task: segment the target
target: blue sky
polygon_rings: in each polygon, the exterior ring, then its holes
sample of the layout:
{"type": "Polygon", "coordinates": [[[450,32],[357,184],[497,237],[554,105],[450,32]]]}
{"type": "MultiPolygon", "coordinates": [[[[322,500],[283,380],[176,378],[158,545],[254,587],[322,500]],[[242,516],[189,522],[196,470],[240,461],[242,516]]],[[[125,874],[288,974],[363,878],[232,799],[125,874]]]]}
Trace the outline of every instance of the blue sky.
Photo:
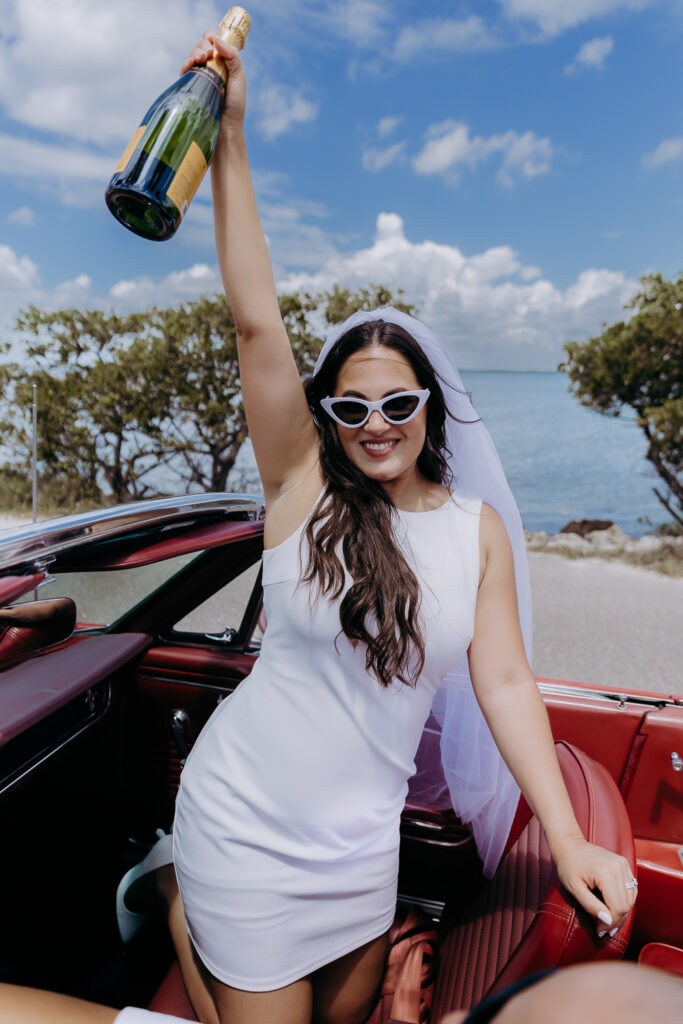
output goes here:
{"type": "MultiPolygon", "coordinates": [[[[566,339],[587,337],[620,315],[641,274],[655,268],[672,277],[683,268],[681,256],[683,139],[679,66],[683,34],[683,0],[493,0],[440,3],[379,0],[255,0],[248,6],[254,22],[245,55],[249,79],[248,141],[261,210],[279,287],[288,290],[379,282],[404,289],[423,317],[448,339],[464,369],[554,369],[566,339]]],[[[170,304],[220,289],[213,248],[209,183],[205,181],[175,239],[161,244],[144,241],[120,228],[104,206],[103,192],[114,165],[148,105],[176,76],[179,61],[205,28],[218,23],[224,7],[199,0],[0,0],[0,337],[10,338],[13,318],[29,302],[49,308],[71,305],[125,309],[170,304]]]]}

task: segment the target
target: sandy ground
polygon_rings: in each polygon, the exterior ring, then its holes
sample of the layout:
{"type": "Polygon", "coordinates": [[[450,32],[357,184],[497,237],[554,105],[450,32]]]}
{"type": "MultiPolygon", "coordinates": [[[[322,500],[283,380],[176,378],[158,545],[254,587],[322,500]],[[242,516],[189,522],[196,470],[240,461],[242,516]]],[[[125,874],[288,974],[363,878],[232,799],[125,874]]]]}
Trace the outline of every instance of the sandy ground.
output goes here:
{"type": "Polygon", "coordinates": [[[30,518],[20,518],[0,513],[0,531],[23,525],[31,521],[30,518]]]}
{"type": "MultiPolygon", "coordinates": [[[[683,695],[683,578],[672,578],[623,563],[595,558],[570,559],[548,552],[528,552],[534,612],[534,644],[533,667],[537,676],[594,683],[683,695]]],[[[0,530],[21,524],[22,520],[0,515],[0,530]]]]}
{"type": "Polygon", "coordinates": [[[683,695],[683,578],[672,578],[623,563],[598,559],[567,559],[557,554],[529,552],[534,618],[534,644],[533,667],[536,675],[683,695]]]}

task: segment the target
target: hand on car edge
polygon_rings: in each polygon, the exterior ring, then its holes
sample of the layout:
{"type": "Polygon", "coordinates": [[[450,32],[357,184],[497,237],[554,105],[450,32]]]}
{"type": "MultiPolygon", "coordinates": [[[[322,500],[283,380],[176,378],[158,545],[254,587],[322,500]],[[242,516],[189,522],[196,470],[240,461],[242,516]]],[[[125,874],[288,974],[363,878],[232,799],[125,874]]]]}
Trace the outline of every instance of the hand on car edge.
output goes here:
{"type": "Polygon", "coordinates": [[[587,912],[596,919],[596,929],[599,936],[612,935],[622,926],[635,902],[637,889],[627,889],[625,884],[633,879],[633,872],[627,860],[623,857],[585,840],[577,838],[567,841],[555,858],[556,866],[561,883],[587,912]],[[594,891],[599,890],[602,900],[594,891]],[[601,913],[606,916],[602,919],[598,918],[601,913]]]}

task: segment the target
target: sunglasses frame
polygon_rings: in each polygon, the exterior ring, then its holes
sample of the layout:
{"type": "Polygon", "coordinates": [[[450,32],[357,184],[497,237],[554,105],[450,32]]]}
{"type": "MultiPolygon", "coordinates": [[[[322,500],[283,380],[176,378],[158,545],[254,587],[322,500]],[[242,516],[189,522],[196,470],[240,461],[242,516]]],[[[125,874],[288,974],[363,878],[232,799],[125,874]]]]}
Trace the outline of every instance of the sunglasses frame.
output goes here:
{"type": "Polygon", "coordinates": [[[426,403],[430,395],[430,389],[421,389],[417,390],[407,390],[388,395],[380,401],[373,402],[353,396],[341,396],[333,397],[329,396],[320,400],[320,405],[329,416],[337,423],[350,429],[358,429],[367,423],[373,411],[378,411],[384,420],[393,426],[401,426],[409,422],[417,415],[426,403]],[[400,420],[392,420],[384,413],[382,407],[388,402],[404,396],[417,396],[418,402],[414,410],[406,417],[400,420]],[[358,423],[350,424],[339,418],[334,412],[334,404],[343,402],[354,402],[366,407],[366,416],[358,423]]]}

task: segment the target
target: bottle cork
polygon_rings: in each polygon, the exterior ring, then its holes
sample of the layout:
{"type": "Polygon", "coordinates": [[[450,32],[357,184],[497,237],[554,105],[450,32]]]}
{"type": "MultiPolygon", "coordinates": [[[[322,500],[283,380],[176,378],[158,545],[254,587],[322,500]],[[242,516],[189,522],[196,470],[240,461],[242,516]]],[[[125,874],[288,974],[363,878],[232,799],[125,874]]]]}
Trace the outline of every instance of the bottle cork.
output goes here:
{"type": "MultiPolygon", "coordinates": [[[[217,33],[225,43],[231,44],[242,50],[252,23],[250,17],[244,8],[237,6],[230,9],[220,23],[217,33]]],[[[223,59],[214,52],[214,56],[207,63],[207,67],[211,68],[219,74],[225,83],[227,80],[227,70],[223,59]]]]}
{"type": "Polygon", "coordinates": [[[251,26],[251,18],[245,9],[236,5],[230,9],[220,23],[218,30],[218,35],[222,38],[224,42],[234,45],[239,49],[243,48],[251,26]]]}

